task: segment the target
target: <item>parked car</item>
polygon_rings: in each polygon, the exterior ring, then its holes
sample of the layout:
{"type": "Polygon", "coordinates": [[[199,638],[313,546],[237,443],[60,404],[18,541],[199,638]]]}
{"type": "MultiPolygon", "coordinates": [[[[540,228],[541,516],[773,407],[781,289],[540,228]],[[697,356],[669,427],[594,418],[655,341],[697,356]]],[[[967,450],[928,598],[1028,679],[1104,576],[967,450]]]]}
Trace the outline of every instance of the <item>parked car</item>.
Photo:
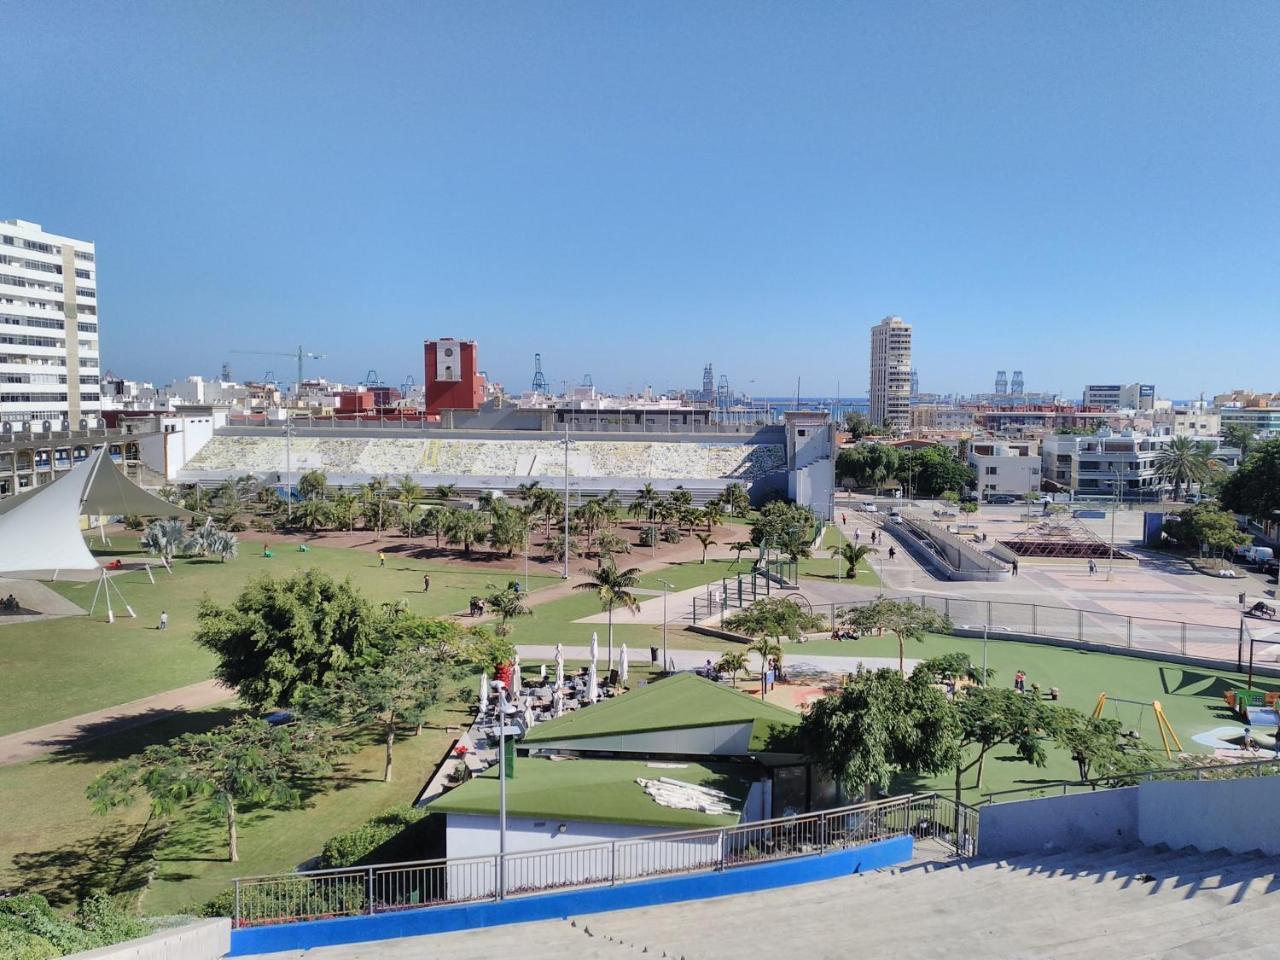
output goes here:
{"type": "Polygon", "coordinates": [[[1012,494],[989,494],[986,501],[990,504],[1009,505],[1017,502],[1017,497],[1012,494]]]}
{"type": "Polygon", "coordinates": [[[858,508],[861,512],[870,513],[877,513],[879,508],[873,503],[861,503],[858,508]]]}
{"type": "Polygon", "coordinates": [[[1240,548],[1236,551],[1237,560],[1263,568],[1267,562],[1275,559],[1274,552],[1270,547],[1250,545],[1240,548]]]}

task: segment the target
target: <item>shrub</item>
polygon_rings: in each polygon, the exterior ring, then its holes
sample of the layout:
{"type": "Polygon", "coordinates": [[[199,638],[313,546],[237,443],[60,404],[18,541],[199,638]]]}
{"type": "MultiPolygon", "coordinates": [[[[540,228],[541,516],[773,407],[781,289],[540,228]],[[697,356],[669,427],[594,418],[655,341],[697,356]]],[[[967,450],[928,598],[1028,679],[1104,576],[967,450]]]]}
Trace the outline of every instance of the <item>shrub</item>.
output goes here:
{"type": "MultiPolygon", "coordinates": [[[[323,869],[353,866],[367,862],[387,862],[393,858],[383,855],[371,857],[374,852],[381,850],[402,834],[415,835],[420,832],[409,829],[423,820],[429,815],[426,809],[405,804],[393,808],[352,830],[329,839],[322,848],[319,867],[323,869]]],[[[406,851],[406,859],[421,859],[427,856],[427,851],[406,851]]]]}
{"type": "Polygon", "coordinates": [[[48,960],[62,956],[62,952],[50,942],[42,937],[20,930],[8,930],[0,928],[0,956],[10,960],[48,960]]]}
{"type": "Polygon", "coordinates": [[[76,921],[80,928],[99,945],[104,946],[140,937],[150,932],[151,925],[127,910],[116,900],[104,894],[94,893],[80,903],[76,913],[76,921]]]}
{"type": "Polygon", "coordinates": [[[638,540],[638,545],[644,547],[652,547],[654,544],[654,530],[652,526],[645,526],[641,528],[638,540]]]}
{"type": "Polygon", "coordinates": [[[276,530],[275,524],[271,519],[259,517],[253,519],[252,524],[253,529],[257,532],[264,533],[270,533],[276,530]]]}
{"type": "Polygon", "coordinates": [[[92,948],[99,945],[70,919],[57,913],[43,896],[36,894],[21,894],[0,899],[0,932],[12,935],[29,935],[52,945],[60,955],[92,948]]]}
{"type": "Polygon", "coordinates": [[[134,515],[126,515],[123,519],[123,524],[126,529],[136,531],[144,529],[144,524],[140,516],[134,515]]]}
{"type": "Polygon", "coordinates": [[[683,538],[683,534],[678,528],[673,526],[664,528],[661,533],[661,539],[665,542],[675,544],[680,543],[683,538]]]}

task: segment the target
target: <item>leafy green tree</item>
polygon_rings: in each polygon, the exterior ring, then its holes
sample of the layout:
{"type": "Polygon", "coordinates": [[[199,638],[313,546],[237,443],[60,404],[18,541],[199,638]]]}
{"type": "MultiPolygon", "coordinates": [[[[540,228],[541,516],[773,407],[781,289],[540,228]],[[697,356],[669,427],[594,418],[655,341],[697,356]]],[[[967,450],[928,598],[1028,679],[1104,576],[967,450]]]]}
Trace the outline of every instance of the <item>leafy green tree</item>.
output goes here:
{"type": "Polygon", "coordinates": [[[423,513],[420,519],[419,524],[424,534],[434,534],[436,547],[440,549],[442,537],[447,529],[448,512],[445,508],[437,507],[429,507],[423,513]]]}
{"type": "Polygon", "coordinates": [[[362,512],[367,526],[378,532],[382,531],[386,524],[386,508],[388,497],[388,490],[385,478],[379,477],[373,477],[364,486],[362,493],[362,512]]]}
{"type": "Polygon", "coordinates": [[[344,490],[340,492],[329,502],[330,514],[330,521],[336,528],[349,531],[353,530],[357,513],[358,502],[356,497],[344,490]]]}
{"type": "Polygon", "coordinates": [[[737,675],[747,669],[746,657],[744,653],[739,651],[728,651],[721,656],[715,666],[716,670],[721,673],[730,673],[732,685],[736,687],[736,679],[737,675]]]}
{"type": "Polygon", "coordinates": [[[90,784],[86,793],[96,812],[104,812],[132,803],[140,792],[147,794],[157,815],[172,816],[186,809],[226,819],[228,860],[238,862],[237,811],[247,805],[271,809],[286,809],[301,804],[300,781],[329,773],[338,748],[325,732],[299,724],[272,726],[262,719],[245,716],[206,733],[186,733],[164,744],[154,745],[107,770],[90,784]]]}
{"type": "Polygon", "coordinates": [[[702,547],[701,565],[706,565],[706,557],[709,546],[714,545],[718,542],[709,533],[698,532],[694,534],[702,547]]]}
{"type": "Polygon", "coordinates": [[[1079,779],[1109,778],[1113,787],[1126,783],[1126,774],[1158,768],[1162,764],[1156,753],[1143,739],[1129,737],[1118,720],[1106,717],[1093,717],[1069,708],[1059,708],[1059,716],[1054,735],[1056,743],[1067,751],[1078,765],[1079,779]]]}
{"type": "Polygon", "coordinates": [[[379,617],[349,581],[337,582],[326,574],[311,569],[283,579],[263,578],[251,582],[231,605],[222,606],[206,598],[198,608],[195,641],[219,657],[214,676],[237,691],[243,701],[257,708],[291,704],[303,686],[321,686],[333,675],[349,671],[374,648],[379,630],[379,617]]]}
{"type": "Polygon", "coordinates": [[[978,512],[979,508],[979,505],[977,501],[968,500],[960,503],[959,508],[962,513],[971,514],[978,512]]]}
{"type": "Polygon", "coordinates": [[[544,521],[544,537],[550,537],[552,523],[563,517],[565,506],[564,501],[560,494],[547,488],[541,488],[535,491],[535,499],[538,505],[540,513],[544,521]]]}
{"type": "Polygon", "coordinates": [[[786,549],[787,544],[811,542],[816,521],[813,513],[809,508],[784,501],[776,500],[764,506],[755,522],[751,526],[751,540],[756,546],[766,542],[775,547],[786,549]]]}
{"type": "Polygon", "coordinates": [[[319,470],[310,470],[302,474],[297,483],[297,489],[300,497],[305,500],[324,497],[327,487],[327,476],[319,470]]]}
{"type": "Polygon", "coordinates": [[[859,565],[873,553],[877,552],[875,547],[864,544],[853,544],[846,541],[839,545],[829,548],[831,554],[842,558],[847,567],[846,576],[851,579],[856,579],[859,565]]]}
{"type": "Polygon", "coordinates": [[[483,670],[491,676],[497,668],[514,660],[517,651],[515,646],[508,637],[498,635],[490,630],[479,628],[468,632],[465,637],[461,657],[473,666],[483,670]]]}
{"type": "Polygon", "coordinates": [[[413,726],[420,730],[428,711],[440,701],[445,679],[444,665],[427,646],[407,643],[363,664],[353,672],[336,676],[324,687],[308,689],[301,697],[302,715],[353,728],[375,728],[384,744],[384,783],[392,780],[394,748],[398,729],[403,725],[413,726]]]}
{"type": "Polygon", "coordinates": [[[1166,518],[1163,527],[1164,534],[1188,549],[1221,557],[1227,553],[1252,542],[1252,538],[1246,533],[1239,530],[1234,516],[1208,504],[1201,504],[1179,511],[1174,517],[1166,518]]]}
{"type": "Polygon", "coordinates": [[[875,432],[874,423],[866,416],[859,412],[849,412],[844,415],[843,424],[844,430],[850,434],[852,440],[857,441],[875,432]]]}
{"type": "Polygon", "coordinates": [[[765,597],[726,618],[724,624],[726,629],[750,637],[766,637],[778,642],[785,638],[794,641],[802,640],[806,632],[822,630],[826,624],[822,618],[810,612],[795,601],[784,597],[765,597]]]}
{"type": "Polygon", "coordinates": [[[751,504],[749,495],[742,484],[736,482],[726,485],[719,498],[730,516],[744,516],[749,512],[751,504]]]}
{"type": "Polygon", "coordinates": [[[1011,746],[1021,761],[1043,767],[1047,758],[1044,741],[1056,733],[1058,724],[1056,707],[1033,695],[1028,695],[1006,687],[970,688],[955,698],[954,703],[961,730],[955,770],[955,800],[962,802],[962,775],[977,767],[976,788],[982,789],[984,762],[991,749],[1002,745],[1011,746]]]}
{"type": "Polygon", "coordinates": [[[401,506],[412,511],[421,501],[425,495],[425,489],[408,474],[404,474],[395,486],[395,497],[401,506]]]}
{"type": "Polygon", "coordinates": [[[596,530],[608,522],[609,514],[607,510],[599,499],[593,498],[585,502],[574,511],[575,519],[580,523],[584,530],[588,541],[592,539],[596,530]]]}
{"type": "Polygon", "coordinates": [[[1223,482],[1220,497],[1223,506],[1229,510],[1260,520],[1274,520],[1280,508],[1280,439],[1273,439],[1255,444],[1239,468],[1223,482]]]}
{"type": "Polygon", "coordinates": [[[996,670],[987,668],[985,675],[982,668],[974,664],[968,654],[960,651],[954,651],[920,661],[912,672],[912,676],[919,676],[928,682],[935,683],[965,679],[978,683],[987,683],[995,676],[996,670]]]}
{"type": "Polygon", "coordinates": [[[313,533],[326,526],[331,522],[332,513],[330,505],[327,501],[317,496],[306,498],[296,506],[294,512],[294,522],[313,533]]]}
{"type": "Polygon", "coordinates": [[[976,483],[976,471],[959,458],[957,453],[942,445],[934,445],[910,453],[900,458],[895,474],[896,478],[916,496],[924,498],[935,498],[947,491],[959,491],[976,483]]]}
{"type": "Polygon", "coordinates": [[[506,503],[499,501],[494,506],[493,517],[488,535],[490,545],[496,550],[503,552],[505,556],[510,557],[514,555],[515,550],[523,547],[528,530],[528,520],[522,511],[506,503]]]}
{"type": "Polygon", "coordinates": [[[1197,441],[1185,436],[1173,437],[1170,443],[1157,454],[1154,465],[1156,475],[1173,483],[1173,500],[1178,500],[1183,487],[1195,483],[1207,481],[1215,468],[1211,457],[1212,447],[1207,443],[1197,441]]]}
{"type": "Polygon", "coordinates": [[[869,793],[874,786],[888,788],[897,773],[935,775],[954,767],[959,751],[960,724],[946,696],[921,679],[908,679],[888,669],[853,675],[838,692],[813,703],[801,719],[800,733],[814,759],[851,793],[869,793]]]}
{"type": "Polygon", "coordinates": [[[448,543],[462,547],[464,556],[469,558],[474,544],[482,541],[488,530],[488,524],[484,517],[475,511],[452,508],[447,511],[445,525],[445,536],[448,543]]]}
{"type": "Polygon", "coordinates": [[[620,570],[611,562],[590,573],[588,580],[574,585],[573,589],[595,592],[608,617],[608,665],[613,663],[612,651],[613,647],[613,611],[617,606],[635,613],[641,604],[632,590],[640,585],[640,569],[634,567],[620,570]]]}
{"type": "Polygon", "coordinates": [[[507,636],[512,631],[508,622],[517,617],[531,615],[532,610],[525,604],[523,594],[515,590],[509,588],[502,590],[495,590],[487,596],[488,609],[499,617],[499,623],[495,629],[499,636],[507,636]]]}
{"type": "Polygon", "coordinates": [[[951,628],[951,622],[946,616],[907,600],[892,600],[881,597],[869,604],[853,608],[845,613],[843,623],[864,632],[870,629],[892,632],[897,639],[899,652],[899,671],[905,678],[905,640],[910,639],[921,643],[927,633],[947,633],[951,628]]]}
{"type": "Polygon", "coordinates": [[[1223,441],[1226,446],[1233,447],[1240,450],[1242,456],[1246,458],[1255,441],[1255,434],[1249,427],[1238,423],[1233,423],[1225,426],[1222,430],[1223,441]]]}
{"type": "Polygon", "coordinates": [[[841,482],[848,480],[855,488],[872,489],[879,492],[896,473],[901,458],[898,449],[885,443],[867,442],[844,448],[837,454],[836,467],[837,479],[841,482]]]}

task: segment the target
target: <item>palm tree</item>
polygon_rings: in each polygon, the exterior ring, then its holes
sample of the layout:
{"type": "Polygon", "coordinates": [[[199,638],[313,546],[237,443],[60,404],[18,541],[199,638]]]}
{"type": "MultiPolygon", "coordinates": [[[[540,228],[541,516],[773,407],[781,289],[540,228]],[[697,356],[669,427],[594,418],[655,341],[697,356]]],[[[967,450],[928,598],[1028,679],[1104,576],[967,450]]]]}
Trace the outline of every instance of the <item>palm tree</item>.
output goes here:
{"type": "Polygon", "coordinates": [[[446,509],[439,507],[429,507],[423,514],[421,520],[421,527],[424,534],[434,534],[438,550],[441,546],[441,535],[447,531],[447,525],[448,513],[446,509]]]}
{"type": "Polygon", "coordinates": [[[741,540],[730,543],[729,547],[735,551],[735,557],[734,566],[736,566],[740,560],[742,553],[751,550],[756,549],[756,545],[748,540],[741,540]]]}
{"type": "Polygon", "coordinates": [[[601,505],[607,514],[607,522],[612,526],[616,521],[616,516],[617,512],[622,506],[618,490],[610,488],[600,500],[601,505]]]}
{"type": "Polygon", "coordinates": [[[730,672],[732,685],[736,688],[736,677],[738,673],[744,671],[747,665],[745,653],[738,651],[729,651],[722,655],[715,665],[716,670],[721,673],[730,672]]]}
{"type": "Polygon", "coordinates": [[[435,487],[433,493],[434,497],[443,503],[447,503],[457,495],[457,484],[440,484],[435,487]]]}
{"type": "Polygon", "coordinates": [[[596,592],[601,604],[608,616],[608,653],[607,666],[612,667],[613,626],[613,608],[620,607],[635,612],[640,604],[636,596],[630,591],[639,585],[640,570],[634,567],[619,571],[613,561],[588,574],[589,580],[574,585],[574,590],[590,590],[596,592]]]}
{"type": "Polygon", "coordinates": [[[705,566],[707,551],[710,545],[714,545],[718,542],[713,539],[710,533],[705,533],[699,532],[694,534],[702,546],[702,556],[701,563],[705,566]]]}
{"type": "Polygon", "coordinates": [[[552,523],[556,518],[563,515],[564,507],[564,500],[556,491],[542,488],[534,493],[545,523],[545,529],[544,536],[549,537],[552,523]]]}
{"type": "Polygon", "coordinates": [[[587,538],[591,539],[596,529],[604,524],[608,518],[608,514],[604,507],[598,499],[591,499],[584,503],[574,511],[575,518],[583,525],[587,538]]]}
{"type": "Polygon", "coordinates": [[[842,545],[829,548],[832,557],[840,556],[847,565],[846,576],[851,579],[856,579],[859,564],[877,550],[869,545],[844,542],[842,545]]]}
{"type": "Polygon", "coordinates": [[[1179,500],[1181,488],[1192,483],[1204,483],[1212,474],[1211,448],[1209,444],[1196,441],[1187,436],[1176,437],[1157,455],[1154,466],[1157,475],[1174,483],[1173,496],[1174,501],[1179,500]]]}
{"type": "Polygon", "coordinates": [[[722,492],[720,498],[729,514],[735,516],[744,516],[750,509],[750,498],[743,486],[735,482],[727,485],[722,492]]]}
{"type": "Polygon", "coordinates": [[[217,498],[223,507],[239,506],[240,499],[239,494],[239,488],[234,480],[228,478],[218,487],[217,498]]]}
{"type": "Polygon", "coordinates": [[[297,505],[294,514],[295,521],[305,528],[310,530],[314,535],[320,527],[328,525],[331,521],[331,512],[329,503],[317,497],[310,497],[297,505]]]}
{"type": "Polygon", "coordinates": [[[422,486],[415,482],[409,474],[405,474],[397,483],[395,489],[397,499],[402,506],[411,511],[423,497],[424,493],[422,486]]]}
{"type": "Polygon", "coordinates": [[[524,512],[508,504],[504,500],[498,499],[494,501],[492,522],[488,533],[490,545],[496,549],[504,551],[507,557],[513,556],[515,549],[524,545],[528,529],[528,520],[524,512]]]}
{"type": "Polygon", "coordinates": [[[364,485],[363,494],[366,520],[372,521],[374,529],[379,532],[384,528],[384,510],[387,491],[387,485],[385,479],[380,477],[373,477],[364,485]]]}
{"type": "Polygon", "coordinates": [[[711,533],[715,527],[721,524],[724,519],[724,512],[722,502],[717,498],[709,501],[703,509],[702,517],[707,522],[707,532],[711,533]]]}
{"type": "Polygon", "coordinates": [[[540,481],[534,481],[518,484],[516,488],[516,495],[522,502],[528,502],[534,499],[540,486],[540,481]]]}
{"type": "Polygon", "coordinates": [[[330,503],[331,521],[336,527],[349,531],[353,530],[357,509],[358,499],[352,494],[344,490],[338,493],[330,503]]]}
{"type": "Polygon", "coordinates": [[[499,623],[495,629],[498,636],[507,636],[511,629],[507,622],[516,617],[529,615],[533,612],[524,602],[520,593],[511,589],[499,590],[494,589],[487,598],[488,608],[499,617],[499,623]]]}
{"type": "Polygon", "coordinates": [[[446,522],[446,536],[449,543],[462,546],[465,557],[470,557],[472,546],[483,538],[488,526],[483,517],[473,511],[456,509],[449,509],[446,522]]]}
{"type": "Polygon", "coordinates": [[[1225,445],[1236,448],[1240,450],[1242,459],[1246,456],[1255,439],[1253,431],[1243,424],[1235,423],[1224,426],[1222,432],[1223,440],[1225,445]]]}
{"type": "Polygon", "coordinates": [[[780,668],[783,654],[781,645],[767,636],[759,636],[748,647],[748,651],[756,653],[760,657],[761,665],[760,669],[761,679],[761,699],[765,701],[766,689],[765,677],[768,667],[768,662],[770,657],[774,658],[776,665],[780,668]]]}
{"type": "Polygon", "coordinates": [[[610,530],[602,530],[596,534],[594,542],[597,549],[597,567],[599,567],[606,558],[612,564],[612,555],[619,553],[631,553],[631,547],[629,542],[610,530]]]}

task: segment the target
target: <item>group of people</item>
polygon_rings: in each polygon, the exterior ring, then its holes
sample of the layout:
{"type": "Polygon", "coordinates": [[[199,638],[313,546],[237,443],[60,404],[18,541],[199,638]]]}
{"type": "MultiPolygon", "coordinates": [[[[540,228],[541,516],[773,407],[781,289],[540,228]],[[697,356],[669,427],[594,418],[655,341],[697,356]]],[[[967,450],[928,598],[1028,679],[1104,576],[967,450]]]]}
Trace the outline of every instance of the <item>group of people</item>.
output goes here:
{"type": "Polygon", "coordinates": [[[469,608],[469,615],[473,617],[483,616],[485,612],[486,602],[483,597],[474,596],[470,599],[469,608]]]}
{"type": "MultiPolygon", "coordinates": [[[[873,528],[870,532],[870,541],[872,545],[880,544],[883,540],[883,534],[878,530],[873,528]]],[[[862,533],[859,527],[854,529],[854,540],[856,544],[860,541],[862,533]]]]}
{"type": "Polygon", "coordinates": [[[12,593],[4,598],[0,607],[4,612],[19,612],[21,609],[20,603],[12,593]]]}

